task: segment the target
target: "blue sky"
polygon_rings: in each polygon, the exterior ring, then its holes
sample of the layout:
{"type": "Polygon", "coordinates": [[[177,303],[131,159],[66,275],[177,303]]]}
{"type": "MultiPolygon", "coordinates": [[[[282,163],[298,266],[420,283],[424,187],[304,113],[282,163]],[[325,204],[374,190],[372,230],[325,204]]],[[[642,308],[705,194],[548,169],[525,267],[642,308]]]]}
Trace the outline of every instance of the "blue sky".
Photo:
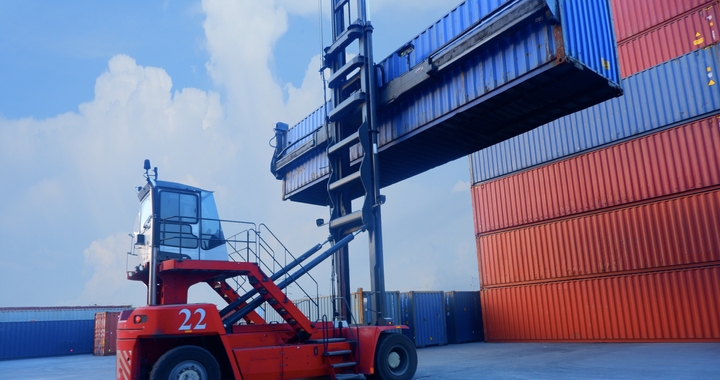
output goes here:
{"type": "MultiPolygon", "coordinates": [[[[320,52],[318,2],[294,0],[256,1],[87,1],[53,2],[27,1],[0,1],[0,164],[3,168],[0,213],[0,239],[5,245],[0,261],[0,306],[26,306],[143,303],[145,286],[125,280],[126,253],[138,204],[132,188],[142,183],[142,159],[150,158],[163,179],[185,183],[215,191],[222,218],[266,222],[293,251],[300,252],[326,237],[327,230],[314,227],[314,219],[328,216],[325,208],[281,201],[280,184],[268,171],[273,122],[284,121],[293,124],[322,104],[322,88],[318,73],[320,52]]],[[[389,199],[383,211],[388,290],[453,290],[478,289],[467,159],[462,159],[383,190],[389,199]]],[[[454,7],[457,2],[376,0],[371,4],[376,62],[387,55],[454,7]]],[[[352,287],[369,287],[366,241],[363,237],[351,247],[352,287]]],[[[328,294],[329,266],[316,269],[322,294],[328,294]]],[[[199,301],[209,294],[195,289],[190,300],[199,301]]],[[[327,35],[330,20],[324,15],[324,30],[327,35]]]]}

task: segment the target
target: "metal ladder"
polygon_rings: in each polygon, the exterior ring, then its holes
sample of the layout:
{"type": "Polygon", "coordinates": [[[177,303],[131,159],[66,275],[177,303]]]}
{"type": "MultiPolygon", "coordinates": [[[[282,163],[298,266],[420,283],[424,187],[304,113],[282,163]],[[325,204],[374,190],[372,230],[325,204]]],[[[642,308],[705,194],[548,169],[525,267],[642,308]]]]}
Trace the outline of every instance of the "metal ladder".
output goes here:
{"type": "MultiPolygon", "coordinates": [[[[375,310],[382,310],[384,303],[384,276],[382,248],[380,206],[382,199],[379,193],[378,134],[376,123],[376,81],[371,38],[373,29],[366,17],[365,0],[356,0],[356,17],[353,21],[353,10],[350,0],[331,0],[333,45],[325,48],[324,66],[332,71],[327,85],[332,90],[332,109],[328,112],[325,125],[329,138],[327,150],[330,172],[327,189],[330,203],[330,214],[329,229],[334,241],[338,241],[349,234],[362,228],[368,230],[372,286],[379,302],[375,310]],[[357,195],[358,181],[362,189],[361,194],[364,198],[360,210],[352,211],[351,200],[357,195]],[[358,54],[348,61],[348,48],[357,42],[358,54]],[[352,165],[353,156],[361,157],[359,164],[352,165]]],[[[350,299],[348,252],[346,247],[335,256],[335,261],[338,295],[345,299],[350,299]]],[[[352,313],[348,306],[342,305],[339,315],[346,318],[352,313]]]]}

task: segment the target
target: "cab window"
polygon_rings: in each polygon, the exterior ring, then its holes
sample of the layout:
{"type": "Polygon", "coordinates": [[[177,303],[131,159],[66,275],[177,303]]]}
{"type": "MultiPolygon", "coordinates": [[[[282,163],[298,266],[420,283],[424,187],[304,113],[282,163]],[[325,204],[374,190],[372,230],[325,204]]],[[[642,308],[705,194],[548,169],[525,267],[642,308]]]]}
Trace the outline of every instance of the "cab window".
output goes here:
{"type": "Polygon", "coordinates": [[[161,205],[160,210],[160,219],[165,222],[186,223],[193,224],[197,223],[198,213],[198,203],[197,196],[193,194],[179,193],[164,191],[160,193],[160,201],[161,205]]]}
{"type": "Polygon", "coordinates": [[[160,191],[160,245],[184,248],[198,248],[198,237],[193,234],[192,224],[198,224],[198,197],[194,194],[160,191]]]}

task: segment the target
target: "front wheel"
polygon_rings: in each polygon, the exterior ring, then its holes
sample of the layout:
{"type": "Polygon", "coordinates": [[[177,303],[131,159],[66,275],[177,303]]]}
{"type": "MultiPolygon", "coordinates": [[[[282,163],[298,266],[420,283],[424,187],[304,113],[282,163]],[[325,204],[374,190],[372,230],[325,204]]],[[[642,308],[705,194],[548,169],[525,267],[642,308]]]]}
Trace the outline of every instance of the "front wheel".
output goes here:
{"type": "Polygon", "coordinates": [[[381,335],[375,354],[375,374],[369,378],[375,379],[392,380],[408,380],[412,379],[416,371],[418,362],[416,348],[410,339],[403,334],[395,333],[381,335]]]}
{"type": "Polygon", "coordinates": [[[206,350],[200,347],[188,345],[174,348],[162,355],[155,364],[150,374],[150,380],[219,380],[221,375],[220,368],[215,358],[206,350]]]}

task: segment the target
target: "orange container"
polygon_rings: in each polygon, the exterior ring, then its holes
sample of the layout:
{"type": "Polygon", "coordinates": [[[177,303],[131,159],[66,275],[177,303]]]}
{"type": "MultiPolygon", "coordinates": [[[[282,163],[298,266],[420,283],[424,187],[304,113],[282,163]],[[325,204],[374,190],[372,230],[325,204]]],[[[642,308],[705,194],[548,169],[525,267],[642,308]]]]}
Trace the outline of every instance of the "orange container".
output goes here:
{"type": "Polygon", "coordinates": [[[480,276],[483,287],[544,281],[582,276],[592,276],[618,272],[631,272],[651,270],[666,267],[694,266],[720,263],[720,187],[714,187],[715,190],[632,206],[603,211],[479,236],[477,240],[480,276]]]}
{"type": "Polygon", "coordinates": [[[528,285],[503,287],[481,290],[481,299],[486,341],[493,342],[530,341],[598,341],[607,342],[640,341],[674,341],[720,342],[720,266],[616,276],[528,285]]]}
{"type": "Polygon", "coordinates": [[[472,191],[476,233],[481,234],[526,224],[655,198],[716,185],[720,185],[720,117],[711,117],[702,120],[576,156],[473,186],[472,191]]]}
{"type": "Polygon", "coordinates": [[[718,3],[714,2],[699,9],[669,21],[624,41],[617,45],[621,72],[623,78],[685,54],[720,42],[720,29],[718,25],[718,17],[720,13],[718,3]]]}
{"type": "Polygon", "coordinates": [[[97,356],[116,355],[116,338],[117,326],[120,312],[101,312],[95,314],[94,350],[92,352],[97,356]]]}

